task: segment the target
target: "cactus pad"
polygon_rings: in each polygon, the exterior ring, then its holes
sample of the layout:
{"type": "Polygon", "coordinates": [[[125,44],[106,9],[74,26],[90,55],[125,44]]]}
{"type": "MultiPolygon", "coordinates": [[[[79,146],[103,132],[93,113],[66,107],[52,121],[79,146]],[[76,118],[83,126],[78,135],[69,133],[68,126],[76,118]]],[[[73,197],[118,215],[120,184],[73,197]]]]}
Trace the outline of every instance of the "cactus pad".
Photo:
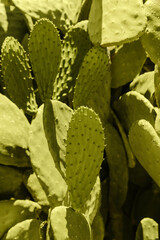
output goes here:
{"type": "Polygon", "coordinates": [[[160,157],[159,159],[160,153],[160,139],[152,125],[147,121],[143,119],[139,120],[132,124],[130,131],[129,132],[129,140],[132,150],[135,155],[137,159],[143,167],[157,184],[159,187],[160,185],[160,157]]]}
{"type": "Polygon", "coordinates": [[[140,72],[144,63],[146,59],[146,54],[144,49],[141,44],[140,40],[138,40],[133,42],[124,44],[124,45],[117,48],[115,53],[111,59],[111,73],[112,77],[111,86],[113,88],[117,88],[126,84],[132,81],[135,76],[140,72]]]}
{"type": "Polygon", "coordinates": [[[29,152],[29,123],[27,119],[21,110],[11,101],[5,96],[1,94],[0,95],[0,148],[0,164],[1,164],[20,167],[28,167],[32,165],[30,165],[29,152]]]}
{"type": "Polygon", "coordinates": [[[143,34],[146,26],[146,18],[143,6],[142,0],[134,0],[136,1],[128,0],[114,0],[112,1],[108,0],[104,0],[96,1],[98,0],[93,0],[92,3],[90,12],[89,17],[89,22],[88,29],[91,40],[94,44],[100,43],[99,44],[104,47],[112,45],[118,45],[126,43],[132,41],[136,39],[143,34]]]}
{"type": "Polygon", "coordinates": [[[129,129],[134,121],[141,119],[145,119],[151,123],[154,127],[154,123],[156,115],[156,114],[155,110],[153,106],[144,96],[139,93],[135,91],[131,91],[122,95],[119,100],[114,102],[114,107],[115,111],[121,122],[123,126],[127,133],[129,130],[129,129]]]}
{"type": "Polygon", "coordinates": [[[69,125],[69,129],[67,134],[66,151],[66,178],[69,190],[71,197],[71,203],[75,209],[81,209],[86,201],[94,185],[100,170],[101,164],[103,160],[104,144],[104,135],[102,126],[99,118],[97,114],[92,110],[86,107],[79,107],[73,114],[69,125]]]}
{"type": "Polygon", "coordinates": [[[60,38],[57,30],[53,23],[47,19],[41,19],[36,22],[36,23],[30,35],[29,44],[29,55],[32,67],[38,87],[40,96],[41,96],[42,101],[44,101],[51,98],[53,94],[53,83],[55,79],[59,69],[59,67],[61,56],[61,47],[60,38]]]}
{"type": "Polygon", "coordinates": [[[142,36],[141,38],[142,44],[144,48],[148,54],[150,58],[154,63],[159,65],[160,67],[160,33],[159,29],[160,21],[160,5],[158,0],[152,0],[150,1],[146,1],[144,5],[145,11],[147,18],[147,27],[145,32],[142,36]]]}
{"type": "Polygon", "coordinates": [[[43,109],[44,105],[42,105],[38,110],[38,112],[34,120],[32,120],[31,124],[29,142],[29,147],[31,154],[31,163],[40,183],[44,190],[48,198],[51,207],[54,207],[61,204],[66,194],[67,188],[67,186],[65,182],[56,167],[50,152],[48,146],[43,127],[43,109]]]}
{"type": "Polygon", "coordinates": [[[1,53],[1,60],[2,68],[3,80],[7,91],[13,102],[15,102],[19,108],[21,108],[26,112],[32,115],[33,114],[37,111],[37,107],[35,97],[32,81],[31,71],[30,69],[29,60],[25,51],[21,45],[15,38],[11,37],[7,37],[3,43],[1,53]]]}
{"type": "Polygon", "coordinates": [[[136,240],[142,239],[147,240],[156,239],[154,240],[158,239],[157,240],[159,239],[159,228],[158,223],[151,218],[143,218],[140,222],[137,229],[135,239],[136,240]]]}
{"type": "Polygon", "coordinates": [[[85,216],[80,213],[75,211],[71,208],[63,206],[61,206],[53,209],[50,214],[50,227],[52,230],[54,239],[57,240],[63,239],[64,240],[76,240],[74,239],[81,240],[91,240],[91,230],[89,225],[85,217],[85,216]]]}
{"type": "Polygon", "coordinates": [[[108,72],[108,68],[109,62],[108,56],[105,50],[100,47],[94,46],[87,53],[83,60],[76,82],[74,96],[74,101],[73,99],[74,107],[76,108],[82,105],[87,105],[87,101],[88,101],[92,93],[97,90],[99,85],[103,82],[108,72]]]}

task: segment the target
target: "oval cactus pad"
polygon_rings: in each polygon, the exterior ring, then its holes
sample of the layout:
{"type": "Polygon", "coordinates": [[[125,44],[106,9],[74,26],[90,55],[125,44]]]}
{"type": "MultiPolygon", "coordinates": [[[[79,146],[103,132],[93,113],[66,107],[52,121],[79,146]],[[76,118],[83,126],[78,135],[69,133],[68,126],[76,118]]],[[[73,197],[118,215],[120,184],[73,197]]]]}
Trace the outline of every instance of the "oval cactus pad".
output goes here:
{"type": "Polygon", "coordinates": [[[82,208],[90,193],[92,189],[100,170],[101,164],[103,160],[104,144],[104,134],[103,130],[102,125],[98,116],[93,110],[86,107],[79,107],[73,114],[69,125],[69,129],[67,134],[66,151],[66,174],[69,191],[71,195],[71,201],[74,208],[78,209],[82,208]]]}
{"type": "Polygon", "coordinates": [[[53,23],[47,19],[41,19],[36,22],[36,23],[31,33],[29,41],[29,54],[31,63],[39,91],[42,101],[44,101],[51,98],[53,94],[53,83],[58,72],[61,56],[61,47],[60,38],[57,30],[53,23]]]}
{"type": "Polygon", "coordinates": [[[136,39],[143,34],[146,26],[146,18],[143,6],[142,0],[111,0],[113,1],[107,0],[93,0],[89,16],[89,23],[88,27],[89,33],[91,40],[94,44],[98,43],[102,46],[107,46],[121,44],[132,41],[136,39]]]}

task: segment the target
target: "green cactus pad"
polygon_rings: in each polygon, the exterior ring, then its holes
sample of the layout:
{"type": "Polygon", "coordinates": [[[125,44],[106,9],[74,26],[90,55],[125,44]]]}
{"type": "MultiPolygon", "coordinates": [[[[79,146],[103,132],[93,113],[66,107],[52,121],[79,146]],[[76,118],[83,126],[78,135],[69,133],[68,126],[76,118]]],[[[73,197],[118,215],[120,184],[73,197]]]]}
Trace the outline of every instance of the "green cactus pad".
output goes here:
{"type": "Polygon", "coordinates": [[[67,96],[68,92],[72,90],[73,92],[73,88],[75,84],[75,80],[77,76],[84,57],[92,45],[88,34],[86,30],[85,30],[81,27],[77,25],[76,25],[70,29],[69,30],[66,34],[62,42],[62,55],[59,72],[54,83],[54,89],[53,98],[60,100],[62,100],[67,96]]]}
{"type": "Polygon", "coordinates": [[[107,160],[109,167],[110,186],[109,189],[109,200],[115,207],[120,209],[123,205],[127,195],[128,185],[128,167],[125,150],[123,144],[123,143],[118,132],[111,124],[107,123],[105,126],[104,130],[105,134],[106,146],[105,148],[107,156],[107,160]]]}
{"type": "Polygon", "coordinates": [[[132,91],[136,91],[143,95],[148,99],[150,100],[151,99],[153,94],[155,90],[154,81],[154,71],[149,71],[151,72],[146,72],[140,75],[136,76],[132,82],[131,82],[130,86],[130,90],[132,91]]]}
{"type": "Polygon", "coordinates": [[[55,79],[59,69],[59,67],[61,56],[61,47],[60,38],[57,30],[53,23],[47,19],[41,19],[36,22],[36,23],[30,35],[29,42],[29,55],[36,82],[37,82],[39,93],[41,97],[42,101],[52,98],[53,92],[53,83],[55,79]]]}
{"type": "Polygon", "coordinates": [[[40,228],[42,223],[40,220],[34,219],[27,219],[27,220],[17,223],[17,224],[9,229],[9,230],[2,239],[3,240],[14,240],[12,239],[21,240],[34,240],[32,239],[38,240],[42,240],[42,236],[40,232],[40,228]]]}
{"type": "Polygon", "coordinates": [[[23,181],[23,176],[21,172],[18,169],[11,167],[0,165],[0,199],[6,199],[6,198],[14,196],[14,194],[20,187],[23,181]]]}
{"type": "Polygon", "coordinates": [[[66,150],[65,146],[67,135],[67,131],[69,127],[69,123],[71,119],[72,115],[72,109],[65,104],[61,102],[56,100],[51,100],[53,101],[47,101],[44,105],[44,112],[43,117],[44,129],[50,151],[54,161],[55,165],[62,175],[65,177],[65,173],[66,169],[65,170],[66,165],[65,160],[66,150]]]}
{"type": "Polygon", "coordinates": [[[96,213],[98,214],[96,215],[93,222],[91,226],[93,237],[94,240],[104,240],[105,232],[105,228],[103,219],[100,213],[96,213]]]}
{"type": "Polygon", "coordinates": [[[117,88],[126,84],[132,81],[141,70],[146,59],[146,54],[144,49],[141,44],[140,40],[138,40],[133,42],[124,44],[124,45],[117,48],[115,53],[111,58],[111,73],[112,77],[111,86],[113,88],[117,88]]]}
{"type": "Polygon", "coordinates": [[[157,184],[159,187],[160,185],[160,157],[159,159],[160,153],[160,139],[152,125],[147,121],[143,119],[136,121],[131,127],[129,133],[129,140],[132,150],[135,155],[137,159],[143,167],[157,184]]]}
{"type": "Polygon", "coordinates": [[[20,0],[12,0],[15,6],[19,9],[24,13],[34,18],[35,19],[43,18],[47,18],[51,20],[61,31],[65,32],[68,28],[70,26],[74,23],[76,22],[78,16],[77,15],[79,11],[79,9],[81,5],[81,0],[76,1],[70,0],[58,0],[53,2],[52,0],[23,0],[23,2],[20,0]]]}
{"type": "Polygon", "coordinates": [[[39,204],[29,200],[2,200],[4,201],[0,201],[0,220],[1,224],[0,231],[0,238],[2,237],[4,233],[5,233],[13,226],[19,222],[24,221],[22,220],[33,218],[37,218],[41,210],[41,208],[39,204]]]}
{"type": "Polygon", "coordinates": [[[86,201],[82,210],[80,211],[83,212],[87,219],[90,224],[92,224],[93,220],[96,215],[98,210],[99,210],[101,197],[101,185],[99,176],[98,176],[96,181],[89,195],[89,197],[87,201],[86,201]]]}
{"type": "Polygon", "coordinates": [[[116,113],[122,124],[122,125],[128,134],[129,129],[134,121],[141,119],[145,119],[151,123],[154,127],[155,116],[156,118],[156,113],[153,106],[144,96],[139,93],[135,91],[131,91],[122,95],[119,100],[114,102],[114,108],[116,113]]]}
{"type": "Polygon", "coordinates": [[[104,144],[104,135],[102,125],[98,116],[93,110],[86,107],[79,107],[73,114],[69,125],[69,129],[67,134],[66,151],[66,178],[69,190],[71,197],[71,203],[74,209],[81,209],[84,205],[94,185],[100,170],[101,164],[103,160],[104,144]]]}
{"type": "Polygon", "coordinates": [[[81,9],[78,17],[78,22],[80,22],[80,21],[88,19],[91,6],[92,2],[92,0],[84,0],[82,3],[81,9]]]}
{"type": "Polygon", "coordinates": [[[159,109],[160,107],[160,67],[157,65],[155,65],[154,76],[154,81],[155,93],[156,103],[159,109]]]}
{"type": "Polygon", "coordinates": [[[98,88],[104,80],[108,72],[109,59],[106,51],[100,47],[94,46],[87,53],[83,61],[77,78],[75,87],[73,105],[74,103],[74,108],[76,108],[82,105],[87,105],[87,101],[88,101],[92,93],[98,89],[98,88]]]}
{"type": "Polygon", "coordinates": [[[144,48],[149,55],[150,58],[154,63],[159,65],[160,67],[160,33],[159,29],[160,21],[160,8],[159,1],[157,0],[153,0],[149,1],[145,1],[147,2],[144,4],[145,11],[147,18],[147,27],[145,33],[142,35],[141,40],[144,48]]]}
{"type": "Polygon", "coordinates": [[[146,26],[146,18],[143,6],[142,0],[138,0],[134,1],[130,0],[112,1],[108,0],[104,0],[96,1],[98,0],[93,0],[92,3],[90,12],[89,17],[89,22],[88,29],[91,40],[94,44],[99,44],[104,47],[112,45],[118,45],[126,43],[132,41],[136,39],[143,34],[146,26]]]}
{"type": "Polygon", "coordinates": [[[91,231],[90,226],[87,221],[85,217],[85,216],[80,213],[73,210],[72,208],[63,206],[60,206],[53,209],[50,214],[50,231],[52,231],[52,235],[54,238],[54,240],[61,240],[59,239],[66,240],[91,240],[91,231]]]}
{"type": "Polygon", "coordinates": [[[29,148],[31,152],[31,161],[33,169],[37,176],[39,181],[47,196],[51,207],[54,207],[61,204],[66,194],[67,188],[66,182],[63,179],[61,175],[55,166],[53,159],[49,150],[47,141],[43,127],[43,109],[44,105],[42,105],[38,110],[38,112],[34,120],[32,120],[31,124],[29,142],[29,148]]]}
{"type": "Polygon", "coordinates": [[[34,89],[33,89],[31,72],[29,62],[29,60],[25,51],[21,45],[15,38],[11,37],[7,37],[3,43],[1,51],[1,59],[2,71],[3,79],[6,89],[6,90],[13,102],[15,102],[18,107],[22,109],[26,112],[32,115],[37,111],[37,106],[35,98],[34,89]]]}
{"type": "Polygon", "coordinates": [[[158,223],[151,218],[143,218],[140,222],[137,228],[135,239],[136,240],[141,240],[141,239],[145,240],[149,240],[153,239],[154,240],[159,239],[159,228],[158,223]]]}
{"type": "Polygon", "coordinates": [[[41,206],[43,211],[48,212],[49,204],[49,202],[45,192],[44,191],[35,173],[30,170],[26,170],[23,176],[23,180],[26,187],[32,196],[34,200],[35,201],[41,206]]]}
{"type": "Polygon", "coordinates": [[[29,147],[28,141],[29,135],[29,123],[27,119],[21,110],[11,101],[5,96],[1,94],[0,95],[0,148],[0,164],[15,166],[20,167],[27,167],[31,166],[30,163],[28,147],[29,147]]]}

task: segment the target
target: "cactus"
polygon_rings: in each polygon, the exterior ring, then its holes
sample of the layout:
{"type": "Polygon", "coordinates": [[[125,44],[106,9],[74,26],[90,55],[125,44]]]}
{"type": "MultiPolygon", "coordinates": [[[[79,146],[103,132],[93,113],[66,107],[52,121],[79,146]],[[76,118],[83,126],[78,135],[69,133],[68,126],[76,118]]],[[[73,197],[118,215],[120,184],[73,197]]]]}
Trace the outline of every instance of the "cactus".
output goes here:
{"type": "Polygon", "coordinates": [[[98,213],[95,217],[93,222],[91,226],[92,230],[93,238],[95,240],[102,240],[104,239],[105,231],[103,219],[100,213],[98,213]]]}
{"type": "Polygon", "coordinates": [[[48,227],[48,232],[50,232],[50,239],[54,238],[55,240],[59,240],[61,239],[66,240],[70,239],[71,240],[77,239],[78,240],[92,240],[91,230],[89,225],[85,217],[85,216],[80,213],[73,210],[72,208],[63,206],[61,206],[54,208],[50,213],[50,224],[48,227]]]}
{"type": "Polygon", "coordinates": [[[24,112],[28,113],[32,115],[37,111],[37,107],[35,97],[32,81],[31,71],[30,69],[29,60],[26,53],[21,45],[17,40],[12,37],[7,37],[3,43],[1,53],[2,51],[1,58],[1,63],[2,69],[3,79],[6,89],[7,92],[12,100],[12,101],[16,103],[18,107],[24,110],[24,112]]]}
{"type": "Polygon", "coordinates": [[[137,229],[136,234],[135,240],[141,240],[139,239],[148,240],[154,239],[155,240],[159,238],[159,236],[158,223],[152,219],[150,218],[143,218],[140,222],[137,229]]]}
{"type": "Polygon", "coordinates": [[[30,35],[29,42],[29,56],[31,63],[32,67],[38,87],[39,93],[41,97],[42,101],[46,101],[46,100],[51,98],[53,94],[53,83],[58,72],[61,56],[61,47],[60,38],[57,30],[53,23],[47,19],[39,19],[41,20],[37,21],[30,35]]]}
{"type": "Polygon", "coordinates": [[[120,46],[115,49],[115,55],[114,53],[112,57],[111,55],[111,73],[112,77],[111,86],[113,88],[117,88],[128,83],[128,82],[132,81],[135,76],[140,72],[144,63],[146,59],[146,55],[145,51],[142,46],[140,40],[138,40],[133,42],[124,44],[125,45],[120,46]]]}
{"type": "Polygon", "coordinates": [[[29,200],[2,200],[4,201],[0,201],[0,220],[1,224],[0,233],[0,238],[2,237],[4,233],[5,233],[13,226],[19,222],[20,222],[26,219],[35,218],[37,217],[41,210],[41,208],[39,204],[29,200]]]}
{"type": "Polygon", "coordinates": [[[75,84],[75,80],[77,76],[84,57],[87,52],[91,47],[92,45],[87,32],[84,28],[79,25],[81,24],[78,24],[73,27],[69,29],[64,38],[62,42],[62,54],[59,73],[58,74],[54,83],[53,96],[54,99],[61,100],[61,101],[66,98],[70,91],[73,91],[73,88],[75,84]]]}
{"type": "Polygon", "coordinates": [[[40,231],[41,226],[42,222],[40,220],[34,219],[29,219],[25,220],[16,224],[15,226],[11,227],[7,233],[6,233],[2,239],[3,240],[11,240],[15,239],[20,240],[26,239],[27,240],[34,240],[32,239],[40,240],[42,239],[42,235],[40,231]]]}
{"type": "Polygon", "coordinates": [[[84,59],[79,72],[76,82],[74,94],[74,98],[73,102],[74,104],[74,108],[76,108],[82,105],[87,105],[87,102],[94,91],[96,91],[105,78],[108,72],[108,67],[109,63],[108,56],[106,52],[106,51],[99,47],[94,46],[89,50],[84,59]]]}
{"type": "Polygon", "coordinates": [[[100,121],[97,114],[92,110],[86,107],[79,107],[73,114],[71,120],[69,124],[69,128],[67,133],[66,150],[66,179],[71,197],[71,203],[74,209],[81,209],[87,199],[89,194],[92,189],[95,182],[100,169],[101,164],[103,160],[104,142],[104,138],[103,129],[100,121]]]}
{"type": "Polygon", "coordinates": [[[160,67],[160,55],[159,51],[160,35],[159,31],[160,17],[160,8],[159,4],[157,0],[153,0],[151,1],[146,1],[146,3],[144,5],[145,13],[147,17],[147,27],[144,34],[143,34],[141,38],[142,44],[144,48],[148,54],[150,58],[154,63],[159,65],[160,67]]]}
{"type": "Polygon", "coordinates": [[[142,119],[133,123],[133,124],[130,129],[129,134],[129,141],[134,154],[140,163],[143,167],[157,184],[159,187],[160,185],[160,161],[159,157],[160,151],[160,139],[152,125],[147,121],[143,119],[142,119]]]}
{"type": "Polygon", "coordinates": [[[105,148],[107,155],[107,160],[109,165],[110,173],[109,171],[110,177],[109,200],[115,207],[120,209],[123,205],[127,195],[128,185],[128,168],[126,156],[122,141],[117,131],[110,123],[106,124],[104,129],[106,142],[106,146],[105,148]]]}
{"type": "Polygon", "coordinates": [[[35,202],[36,202],[41,206],[43,211],[47,213],[50,205],[47,197],[37,177],[35,173],[30,170],[26,170],[23,175],[23,181],[26,187],[32,196],[35,202]]]}
{"type": "Polygon", "coordinates": [[[54,207],[61,204],[65,197],[67,189],[67,187],[66,183],[55,166],[53,159],[49,150],[47,141],[43,127],[43,111],[44,105],[42,105],[38,110],[36,117],[32,120],[31,124],[29,142],[29,147],[31,154],[31,163],[39,181],[47,196],[50,206],[54,207]]]}
{"type": "Polygon", "coordinates": [[[146,25],[146,18],[144,10],[142,1],[140,0],[133,1],[131,0],[112,1],[108,0],[102,0],[98,1],[94,0],[92,2],[89,18],[89,22],[88,29],[91,40],[94,44],[99,44],[104,47],[114,45],[118,45],[126,43],[135,40],[142,35],[145,29],[146,25]]]}
{"type": "Polygon", "coordinates": [[[159,73],[160,69],[157,64],[156,66],[155,64],[154,77],[154,81],[155,93],[156,103],[159,109],[160,105],[160,96],[159,92],[160,88],[160,71],[159,73]]]}
{"type": "Polygon", "coordinates": [[[156,118],[156,113],[154,108],[152,104],[142,95],[135,91],[130,91],[125,94],[121,96],[119,100],[114,102],[114,108],[122,124],[122,125],[128,134],[128,132],[133,122],[140,119],[144,119],[148,121],[154,126],[155,116],[156,118]]]}
{"type": "Polygon", "coordinates": [[[44,112],[43,117],[44,129],[48,144],[50,152],[51,152],[55,165],[65,179],[66,171],[66,164],[65,160],[66,150],[65,145],[67,137],[67,132],[69,127],[69,123],[71,119],[72,115],[72,109],[70,108],[65,104],[61,102],[56,100],[51,100],[53,101],[49,101],[44,104],[44,112]]]}
{"type": "Polygon", "coordinates": [[[30,167],[29,150],[28,151],[29,146],[28,142],[29,134],[29,123],[22,111],[11,101],[5,96],[1,94],[0,95],[0,137],[1,135],[0,142],[0,164],[1,164],[20,167],[30,167]]]}
{"type": "Polygon", "coordinates": [[[154,71],[148,71],[150,72],[146,72],[135,77],[131,83],[130,84],[130,90],[133,91],[139,92],[140,94],[144,95],[147,99],[151,101],[153,95],[155,90],[154,81],[154,73],[155,75],[154,71]]]}

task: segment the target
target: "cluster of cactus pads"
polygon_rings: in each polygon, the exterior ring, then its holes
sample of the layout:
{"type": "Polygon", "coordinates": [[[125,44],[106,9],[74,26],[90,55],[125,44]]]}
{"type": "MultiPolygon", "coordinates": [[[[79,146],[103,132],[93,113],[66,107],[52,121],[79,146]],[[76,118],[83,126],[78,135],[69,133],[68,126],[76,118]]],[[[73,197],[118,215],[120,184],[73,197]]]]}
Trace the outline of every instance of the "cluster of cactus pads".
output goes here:
{"type": "Polygon", "coordinates": [[[160,34],[160,4],[158,0],[55,0],[0,0],[0,43],[1,47],[0,76],[0,240],[142,240],[159,240],[160,211],[160,34]]]}

